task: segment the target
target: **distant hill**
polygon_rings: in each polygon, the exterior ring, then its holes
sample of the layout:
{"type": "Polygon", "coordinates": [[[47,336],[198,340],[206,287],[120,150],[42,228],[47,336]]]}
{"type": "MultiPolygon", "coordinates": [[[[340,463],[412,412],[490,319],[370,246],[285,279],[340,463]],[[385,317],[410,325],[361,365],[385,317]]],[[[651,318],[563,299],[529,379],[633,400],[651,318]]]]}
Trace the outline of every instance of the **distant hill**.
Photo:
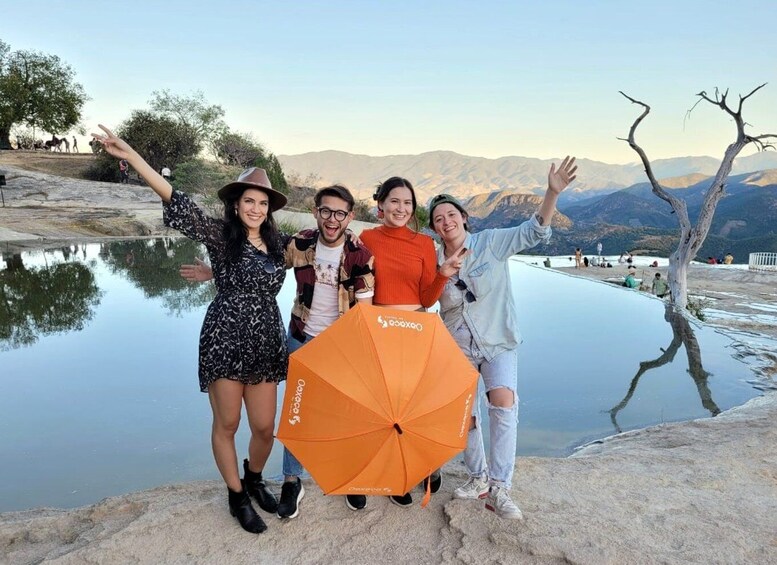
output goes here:
{"type": "MultiPolygon", "coordinates": [[[[286,172],[295,172],[304,177],[310,174],[318,175],[324,184],[339,182],[349,187],[359,198],[370,199],[377,184],[391,176],[404,176],[413,183],[422,202],[441,192],[447,192],[463,199],[479,194],[503,191],[524,194],[543,194],[547,183],[547,172],[552,161],[558,163],[561,159],[549,160],[512,156],[491,159],[461,155],[451,151],[435,151],[414,155],[368,156],[335,151],[324,151],[295,155],[278,155],[286,172]]],[[[593,196],[608,194],[646,180],[642,164],[614,165],[582,158],[577,161],[580,168],[579,179],[562,195],[560,206],[593,196]]],[[[655,174],[661,179],[697,173],[706,176],[714,174],[720,161],[711,157],[681,157],[656,160],[653,164],[655,174]]],[[[777,168],[777,152],[764,152],[736,159],[734,167],[734,174],[777,168]]]]}
{"type": "MultiPolygon", "coordinates": [[[[603,241],[605,249],[634,250],[665,255],[675,248],[678,235],[678,223],[669,205],[655,196],[648,183],[641,183],[602,197],[592,198],[562,209],[572,225],[555,244],[573,246],[586,245],[593,249],[597,240],[603,241]]],[[[726,194],[719,203],[705,243],[699,253],[700,257],[719,256],[731,251],[739,261],[746,261],[748,253],[758,251],[777,251],[777,170],[772,170],[731,176],[726,186],[726,194]]],[[[698,175],[685,176],[686,182],[695,182],[691,186],[681,187],[678,178],[664,184],[687,202],[690,219],[695,222],[700,212],[704,197],[712,179],[710,177],[699,180],[698,175]]],[[[496,218],[485,218],[483,223],[496,224],[496,218]]],[[[499,202],[492,202],[491,207],[498,209],[499,202]]]]}
{"type": "MultiPolygon", "coordinates": [[[[486,195],[478,195],[464,202],[471,219],[472,228],[476,230],[491,228],[511,227],[522,222],[537,210],[542,201],[542,197],[533,195],[499,192],[486,195]]],[[[571,220],[560,212],[553,217],[553,224],[556,229],[569,229],[573,226],[571,220]]]]}

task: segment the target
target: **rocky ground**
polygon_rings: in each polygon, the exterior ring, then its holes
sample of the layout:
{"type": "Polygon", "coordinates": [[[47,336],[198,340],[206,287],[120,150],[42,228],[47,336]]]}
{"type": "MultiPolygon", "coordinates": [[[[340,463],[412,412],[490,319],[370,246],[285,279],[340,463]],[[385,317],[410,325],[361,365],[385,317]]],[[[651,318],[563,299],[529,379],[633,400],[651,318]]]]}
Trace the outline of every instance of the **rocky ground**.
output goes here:
{"type": "MultiPolygon", "coordinates": [[[[227,512],[225,488],[216,482],[175,485],[108,499],[97,504],[73,510],[40,509],[0,514],[0,563],[333,563],[528,563],[532,564],[777,563],[777,392],[768,394],[709,419],[664,425],[626,433],[598,442],[567,458],[518,458],[513,494],[527,517],[523,522],[503,521],[483,509],[482,502],[455,501],[451,497],[452,488],[462,479],[460,467],[446,467],[444,485],[427,509],[400,509],[382,498],[371,498],[366,510],[357,513],[347,510],[340,497],[324,497],[314,484],[308,483],[300,517],[284,523],[268,515],[269,531],[257,537],[241,531],[227,512]]],[[[60,239],[156,234],[161,230],[159,202],[147,188],[78,181],[21,169],[0,161],[10,179],[4,191],[7,206],[0,209],[0,240],[3,250],[18,250],[60,239]]],[[[751,273],[692,268],[688,277],[692,293],[717,297],[716,307],[737,311],[745,303],[774,302],[775,280],[751,273]]],[[[573,274],[598,278],[622,273],[591,268],[573,274]]],[[[730,327],[744,332],[768,331],[740,321],[730,327]]]]}

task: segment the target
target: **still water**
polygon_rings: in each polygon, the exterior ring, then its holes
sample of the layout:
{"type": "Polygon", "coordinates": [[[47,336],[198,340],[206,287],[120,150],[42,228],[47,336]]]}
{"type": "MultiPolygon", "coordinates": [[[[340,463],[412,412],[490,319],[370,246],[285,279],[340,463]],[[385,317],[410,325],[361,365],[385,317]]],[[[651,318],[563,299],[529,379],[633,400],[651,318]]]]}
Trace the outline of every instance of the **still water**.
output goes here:
{"type": "MultiPolygon", "coordinates": [[[[185,239],[161,238],[78,246],[2,256],[0,276],[0,512],[42,506],[72,507],[95,502],[101,498],[168,483],[219,478],[210,452],[210,411],[207,396],[199,392],[197,377],[197,345],[200,325],[213,292],[211,285],[190,285],[178,277],[177,266],[203,254],[199,246],[185,239]]],[[[623,431],[655,424],[714,415],[759,394],[746,381],[751,378],[749,368],[733,358],[730,338],[666,312],[662,302],[629,290],[512,261],[511,265],[523,339],[519,364],[519,455],[565,456],[581,443],[623,431]]],[[[293,296],[293,277],[289,275],[278,299],[287,318],[293,296]]],[[[280,477],[282,446],[276,443],[265,474],[280,477]]],[[[247,426],[242,427],[236,440],[241,457],[245,456],[247,426]]]]}

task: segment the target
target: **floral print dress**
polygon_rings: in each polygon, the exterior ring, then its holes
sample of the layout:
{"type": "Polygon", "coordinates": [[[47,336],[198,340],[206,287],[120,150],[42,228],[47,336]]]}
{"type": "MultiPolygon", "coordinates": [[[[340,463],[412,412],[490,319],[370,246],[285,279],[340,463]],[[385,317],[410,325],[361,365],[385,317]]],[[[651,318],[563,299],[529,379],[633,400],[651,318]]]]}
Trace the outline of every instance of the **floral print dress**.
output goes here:
{"type": "MultiPolygon", "coordinates": [[[[207,216],[185,193],[174,191],[170,203],[163,203],[163,218],[166,225],[205,245],[210,258],[217,294],[209,306],[201,329],[199,347],[199,381],[201,391],[207,392],[210,383],[222,377],[246,384],[255,384],[263,382],[279,382],[286,379],[288,357],[284,326],[276,299],[286,276],[283,255],[275,257],[257,249],[246,240],[239,261],[233,263],[227,259],[225,241],[222,232],[223,222],[207,216]]],[[[284,249],[289,238],[283,235],[281,244],[284,249]]]]}

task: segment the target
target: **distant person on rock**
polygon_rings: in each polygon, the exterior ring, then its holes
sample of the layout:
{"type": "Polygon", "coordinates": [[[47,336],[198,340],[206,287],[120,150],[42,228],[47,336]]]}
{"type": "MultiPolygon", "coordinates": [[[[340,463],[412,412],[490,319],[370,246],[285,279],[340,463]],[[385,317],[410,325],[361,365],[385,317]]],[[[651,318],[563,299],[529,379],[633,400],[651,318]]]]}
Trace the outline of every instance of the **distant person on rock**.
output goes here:
{"type": "Polygon", "coordinates": [[[543,261],[543,265],[547,268],[551,268],[551,262],[549,258],[547,258],[543,261]]]}
{"type": "Polygon", "coordinates": [[[668,284],[665,280],[661,278],[661,274],[656,272],[654,279],[652,283],[652,293],[658,297],[663,298],[669,294],[668,284]]]}
{"type": "Polygon", "coordinates": [[[576,248],[575,253],[575,268],[581,268],[582,264],[582,253],[580,248],[576,248]]]}
{"type": "Polygon", "coordinates": [[[77,140],[75,136],[73,136],[73,142],[72,144],[74,154],[79,152],[77,142],[77,140]]]}
{"type": "Polygon", "coordinates": [[[598,242],[596,247],[597,251],[597,256],[601,257],[603,248],[602,242],[598,242]]]}
{"type": "Polygon", "coordinates": [[[731,253],[727,253],[724,258],[723,264],[724,263],[725,265],[729,265],[733,263],[734,258],[732,254],[731,253]]]}
{"type": "Polygon", "coordinates": [[[129,182],[129,165],[127,159],[121,159],[119,162],[119,166],[121,179],[121,183],[128,184],[129,182]]]}
{"type": "Polygon", "coordinates": [[[628,273],[624,281],[623,286],[628,288],[635,289],[639,288],[639,283],[636,278],[635,274],[636,274],[636,267],[629,267],[628,273]]]}

